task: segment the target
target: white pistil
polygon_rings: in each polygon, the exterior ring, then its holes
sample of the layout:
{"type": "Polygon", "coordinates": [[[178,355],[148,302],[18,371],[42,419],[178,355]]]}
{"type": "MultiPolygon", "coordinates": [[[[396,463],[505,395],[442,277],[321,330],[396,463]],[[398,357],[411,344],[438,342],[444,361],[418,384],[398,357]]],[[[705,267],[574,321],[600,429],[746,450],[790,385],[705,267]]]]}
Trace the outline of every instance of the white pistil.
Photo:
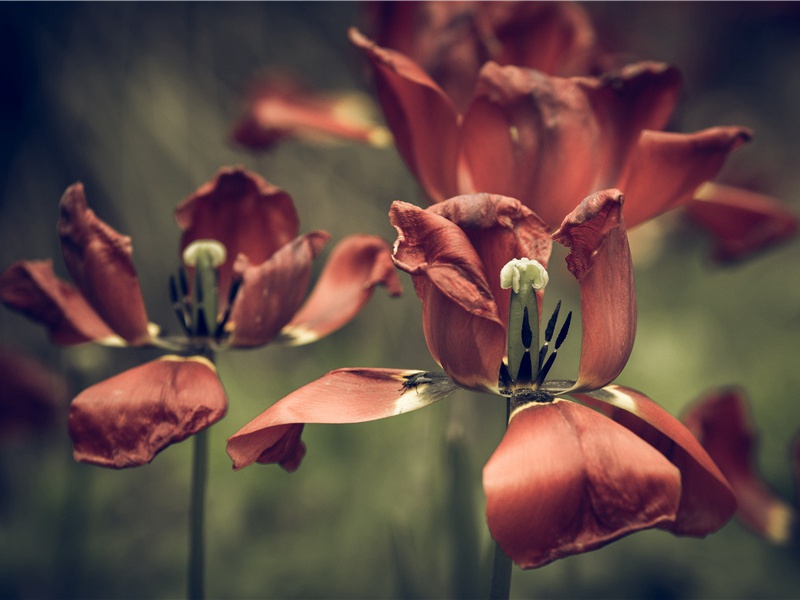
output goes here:
{"type": "Polygon", "coordinates": [[[520,294],[520,284],[523,281],[531,285],[532,289],[537,290],[543,289],[549,283],[549,275],[543,266],[535,259],[522,258],[520,259],[513,259],[506,264],[501,270],[500,274],[501,288],[506,289],[512,288],[515,294],[520,294]]]}
{"type": "Polygon", "coordinates": [[[201,256],[208,257],[212,267],[218,267],[225,262],[227,255],[225,246],[221,243],[215,240],[207,239],[199,239],[191,243],[184,249],[182,258],[185,264],[190,267],[196,267],[201,256]]]}

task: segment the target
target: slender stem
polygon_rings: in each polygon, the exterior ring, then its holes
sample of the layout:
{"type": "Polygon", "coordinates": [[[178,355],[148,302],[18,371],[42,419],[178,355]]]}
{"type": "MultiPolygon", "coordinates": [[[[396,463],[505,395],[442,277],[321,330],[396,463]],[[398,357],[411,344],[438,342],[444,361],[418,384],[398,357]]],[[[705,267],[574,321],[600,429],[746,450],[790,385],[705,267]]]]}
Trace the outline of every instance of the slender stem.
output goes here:
{"type": "MultiPolygon", "coordinates": [[[[508,600],[510,593],[512,567],[512,563],[510,559],[502,550],[495,540],[494,556],[493,557],[490,597],[491,600],[508,600]]],[[[506,404],[506,424],[508,424],[511,410],[511,400],[507,397],[506,404]]]]}
{"type": "Polygon", "coordinates": [[[206,485],[208,466],[208,440],[209,430],[205,429],[194,435],[194,443],[191,490],[189,541],[188,590],[188,599],[193,600],[202,600],[204,596],[204,514],[206,485]]]}

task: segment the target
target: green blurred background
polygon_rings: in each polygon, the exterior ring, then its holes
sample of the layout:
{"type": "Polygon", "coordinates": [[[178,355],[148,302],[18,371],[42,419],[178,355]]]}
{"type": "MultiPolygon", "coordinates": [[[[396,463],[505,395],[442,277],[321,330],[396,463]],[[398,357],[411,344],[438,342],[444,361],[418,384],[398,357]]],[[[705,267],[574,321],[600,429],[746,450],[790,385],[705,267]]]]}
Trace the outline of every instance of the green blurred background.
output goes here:
{"type": "MultiPolygon", "coordinates": [[[[68,184],[81,180],[94,211],[116,229],[133,237],[134,254],[151,320],[175,332],[166,284],[178,261],[174,206],[226,165],[242,164],[293,194],[304,230],[325,229],[336,238],[364,231],[395,239],[386,215],[391,200],[426,202],[395,152],[355,146],[313,147],[290,141],[267,155],[251,155],[227,141],[246,86],[259,71],[276,66],[295,72],[321,89],[368,89],[363,62],[346,41],[345,28],[362,20],[358,3],[0,3],[0,268],[20,258],[54,258],[57,272],[64,274],[55,232],[58,199],[68,184]]],[[[226,438],[280,397],[337,366],[434,367],[421,333],[419,304],[406,275],[404,298],[391,299],[380,289],[366,310],[347,328],[311,346],[220,354],[219,370],[230,397],[229,415],[212,429],[207,524],[208,596],[232,598],[352,598],[485,596],[491,546],[483,515],[480,470],[502,436],[504,407],[498,398],[462,393],[432,408],[373,424],[306,427],[307,456],[300,470],[291,475],[274,466],[254,466],[234,474],[224,450],[226,438]]],[[[636,348],[619,382],[645,391],[675,414],[710,386],[740,384],[749,389],[761,438],[759,463],[768,482],[787,500],[794,500],[787,448],[800,423],[797,392],[800,388],[800,246],[792,242],[735,267],[718,268],[708,261],[710,241],[677,213],[633,232],[640,314],[636,348]]],[[[118,472],[72,463],[63,410],[62,420],[50,431],[0,440],[0,597],[171,598],[185,595],[190,442],[170,447],[146,467],[118,472]]],[[[719,124],[743,124],[756,130],[756,139],[730,159],[721,179],[777,196],[800,211],[800,117],[800,10],[795,3],[588,3],[602,37],[614,47],[679,65],[686,83],[673,126],[684,132],[719,124]]],[[[799,554],[770,547],[734,522],[705,540],[677,538],[660,531],[637,533],[598,551],[558,561],[537,571],[514,571],[511,596],[539,598],[800,598],[799,554]]],[[[43,330],[4,308],[0,312],[0,345],[34,355],[70,380],[71,393],[157,355],[147,351],[52,347],[43,330]]],[[[555,376],[575,375],[580,335],[572,332],[555,376]]],[[[577,306],[574,288],[560,291],[566,303],[577,306]]]]}

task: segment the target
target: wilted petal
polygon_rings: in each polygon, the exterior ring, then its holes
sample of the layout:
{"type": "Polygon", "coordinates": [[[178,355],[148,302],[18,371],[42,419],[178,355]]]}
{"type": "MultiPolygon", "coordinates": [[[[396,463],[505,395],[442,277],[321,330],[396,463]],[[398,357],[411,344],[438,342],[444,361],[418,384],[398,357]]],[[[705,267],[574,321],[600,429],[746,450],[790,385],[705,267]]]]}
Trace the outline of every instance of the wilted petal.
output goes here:
{"type": "Polygon", "coordinates": [[[67,387],[65,379],[35,359],[10,348],[0,349],[0,384],[2,388],[0,395],[0,435],[6,436],[48,429],[66,415],[67,403],[67,387]]]}
{"type": "Polygon", "coordinates": [[[386,146],[391,140],[391,135],[372,118],[373,111],[368,98],[355,92],[314,92],[285,77],[275,77],[259,83],[249,95],[245,112],[233,132],[234,139],[246,147],[257,150],[269,149],[282,139],[296,137],[309,142],[323,143],[347,140],[386,146]]]}
{"type": "Polygon", "coordinates": [[[728,521],[736,509],[736,500],[727,481],[708,454],[686,427],[655,402],[633,389],[614,385],[586,394],[573,394],[577,399],[602,412],[634,433],[658,450],[681,471],[681,502],[675,522],[665,528],[682,535],[704,536],[718,529],[728,521]]]}
{"type": "Polygon", "coordinates": [[[235,469],[243,468],[257,461],[263,463],[278,463],[290,472],[296,469],[305,452],[300,436],[304,423],[356,423],[376,420],[416,410],[444,398],[455,390],[456,386],[443,375],[411,370],[389,369],[355,369],[337,369],[299,389],[277,402],[229,438],[227,448],[235,469]]]}
{"type": "Polygon", "coordinates": [[[700,187],[694,195],[694,199],[685,205],[689,214],[714,236],[716,243],[714,258],[719,261],[735,261],[789,239],[798,232],[798,216],[790,211],[787,206],[770,197],[740,188],[708,182],[700,187]]]}
{"type": "Polygon", "coordinates": [[[291,196],[255,174],[240,167],[221,168],[215,178],[180,203],[175,212],[176,221],[183,232],[180,248],[181,252],[192,242],[199,239],[213,239],[223,244],[227,252],[226,261],[219,268],[219,311],[223,312],[227,304],[228,294],[233,275],[233,265],[239,254],[244,254],[252,264],[262,264],[279,249],[297,237],[299,230],[299,220],[291,196]]]}
{"type": "Polygon", "coordinates": [[[717,175],[728,155],[751,139],[750,131],[741,127],[715,127],[689,134],[645,130],[641,135],[623,174],[616,186],[623,190],[626,196],[625,219],[629,227],[633,227],[691,200],[699,186],[717,175]]]}
{"type": "Polygon", "coordinates": [[[137,274],[131,259],[132,247],[130,238],[120,234],[96,216],[87,204],[82,184],[78,183],[67,188],[61,199],[58,226],[63,257],[72,280],[95,311],[110,328],[132,345],[143,345],[151,340],[146,313],[137,274]]]}
{"type": "Polygon", "coordinates": [[[292,318],[298,310],[305,298],[310,278],[312,261],[331,237],[326,233],[319,231],[299,237],[279,250],[261,264],[252,265],[245,255],[239,255],[234,268],[242,281],[234,302],[227,327],[232,330],[230,342],[233,347],[249,347],[262,345],[271,341],[292,318]]]}
{"type": "Polygon", "coordinates": [[[346,238],[335,246],[311,294],[305,303],[281,332],[281,339],[292,345],[310,343],[333,332],[352,320],[368,301],[377,285],[385,285],[392,296],[401,294],[402,288],[391,258],[391,248],[386,241],[376,236],[364,235],[354,235],[346,238]]]}
{"type": "Polygon", "coordinates": [[[681,486],[679,471],[663,455],[627,430],[594,411],[569,401],[557,400],[550,403],[532,403],[514,412],[503,440],[483,470],[483,485],[487,500],[487,518],[491,534],[508,556],[522,568],[535,568],[562,557],[595,549],[633,531],[672,523],[679,505],[681,486]]]}
{"type": "Polygon", "coordinates": [[[612,189],[597,193],[585,199],[564,221],[560,229],[553,234],[553,239],[571,249],[566,259],[569,270],[579,282],[581,299],[582,339],[579,373],[575,389],[586,390],[599,388],[614,380],[626,364],[634,343],[637,317],[632,262],[622,212],[623,198],[619,190],[612,189]]]}
{"type": "Polygon", "coordinates": [[[166,356],[161,359],[134,368],[86,389],[73,400],[69,416],[69,429],[72,440],[75,460],[112,468],[122,468],[142,465],[151,461],[161,450],[208,427],[222,418],[227,410],[227,398],[213,363],[202,357],[183,358],[176,356],[166,356]]]}
{"type": "Polygon", "coordinates": [[[433,201],[439,201],[456,194],[456,174],[458,147],[458,125],[460,118],[454,105],[441,89],[417,64],[398,52],[381,48],[354,29],[349,30],[350,41],[365,53],[372,66],[378,95],[388,124],[394,136],[399,153],[433,201]]]}
{"type": "Polygon", "coordinates": [[[74,287],[57,277],[52,271],[52,260],[42,261],[20,261],[10,266],[0,277],[0,299],[6,306],[18,310],[33,320],[47,327],[52,342],[63,345],[73,345],[91,341],[121,345],[126,343],[108,327],[74,287]]]}
{"type": "Polygon", "coordinates": [[[755,452],[757,445],[757,437],[744,393],[736,388],[712,391],[699,400],[683,415],[682,420],[707,451],[727,479],[734,491],[738,504],[738,516],[746,526],[773,543],[783,545],[789,543],[793,534],[792,528],[797,526],[797,515],[794,509],[777,497],[767,486],[757,470],[755,452]]]}
{"type": "MultiPolygon", "coordinates": [[[[398,201],[393,203],[390,212],[390,219],[398,234],[393,258],[397,267],[412,275],[416,293],[422,302],[424,334],[431,354],[453,380],[461,386],[472,389],[494,389],[497,384],[498,372],[505,352],[506,340],[506,324],[501,317],[481,260],[464,230],[449,220],[429,210],[424,210],[414,205],[398,201]]],[[[499,271],[494,277],[499,280],[499,271]]]]}

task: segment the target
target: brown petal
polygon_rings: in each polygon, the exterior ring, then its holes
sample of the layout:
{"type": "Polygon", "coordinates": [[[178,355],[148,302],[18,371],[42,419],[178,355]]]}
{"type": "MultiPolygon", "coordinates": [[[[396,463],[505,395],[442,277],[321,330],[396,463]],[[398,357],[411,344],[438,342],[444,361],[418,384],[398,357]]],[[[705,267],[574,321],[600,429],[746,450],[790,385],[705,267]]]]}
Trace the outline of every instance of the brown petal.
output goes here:
{"type": "Polygon", "coordinates": [[[398,150],[409,169],[413,172],[433,202],[440,201],[457,193],[456,176],[458,145],[458,125],[460,118],[454,105],[441,89],[417,64],[398,52],[379,47],[352,27],[349,31],[350,41],[364,52],[373,69],[378,96],[398,150]]]}
{"type": "Polygon", "coordinates": [[[792,535],[792,527],[797,525],[797,514],[795,510],[779,498],[765,483],[756,466],[757,436],[744,392],[734,388],[710,391],[691,406],[682,419],[713,459],[732,487],[738,503],[737,515],[746,526],[773,543],[783,545],[789,543],[792,535]]]}
{"type": "Polygon", "coordinates": [[[114,468],[138,466],[148,463],[162,450],[212,425],[224,416],[227,408],[227,398],[214,366],[210,361],[201,357],[182,358],[177,356],[167,356],[129,370],[86,389],[73,400],[70,410],[69,427],[76,461],[114,468]]]}
{"type": "Polygon", "coordinates": [[[390,369],[355,369],[337,369],[299,389],[277,402],[229,438],[227,448],[235,469],[243,468],[257,461],[263,463],[278,463],[290,472],[296,469],[305,452],[300,436],[304,423],[357,423],[376,420],[412,411],[442,399],[454,391],[457,387],[443,375],[410,370],[390,369]]]}
{"type": "Polygon", "coordinates": [[[634,343],[637,317],[632,262],[622,212],[623,197],[619,190],[612,189],[597,193],[585,199],[564,221],[560,229],[553,234],[553,239],[572,249],[566,259],[570,271],[579,282],[581,299],[582,339],[579,373],[575,389],[586,390],[599,388],[614,380],[626,364],[634,343]]]}
{"type": "Polygon", "coordinates": [[[249,95],[246,108],[233,133],[234,140],[253,150],[268,150],[282,139],[296,137],[312,143],[325,143],[347,140],[384,146],[391,141],[391,135],[371,118],[373,111],[367,98],[355,92],[317,92],[306,89],[298,83],[285,76],[276,76],[258,83],[249,95]]]}
{"type": "Polygon", "coordinates": [[[67,189],[61,199],[58,226],[63,257],[72,280],[95,311],[110,328],[132,345],[144,345],[152,339],[148,329],[148,322],[137,274],[131,259],[132,251],[131,239],[119,233],[97,217],[87,204],[82,184],[77,183],[67,189]]]}
{"type": "Polygon", "coordinates": [[[52,269],[52,260],[42,261],[19,261],[11,265],[0,277],[0,299],[6,306],[18,310],[33,320],[46,326],[51,339],[55,344],[72,345],[93,341],[103,343],[116,343],[121,345],[125,342],[109,328],[75,288],[55,275],[52,269]]]}
{"type": "Polygon", "coordinates": [[[305,298],[310,278],[312,261],[331,237],[325,232],[317,231],[299,237],[276,252],[268,259],[257,265],[252,265],[245,255],[239,255],[234,269],[241,280],[241,286],[236,296],[228,324],[232,332],[230,343],[236,347],[249,347],[262,345],[271,341],[294,316],[305,298]]]}
{"type": "Polygon", "coordinates": [[[694,195],[694,199],[686,204],[687,212],[715,237],[716,245],[713,259],[726,262],[736,261],[785,241],[795,236],[798,229],[798,218],[788,207],[771,197],[739,188],[708,182],[700,187],[694,195]]]}
{"type": "Polygon", "coordinates": [[[487,515],[490,532],[503,550],[516,564],[525,569],[539,567],[559,558],[596,549],[620,537],[638,530],[672,523],[679,504],[681,485],[679,471],[656,450],[622,427],[594,411],[569,401],[557,400],[550,403],[531,403],[514,412],[503,440],[483,470],[483,485],[487,500],[487,515]]]}
{"type": "MultiPolygon", "coordinates": [[[[482,262],[464,230],[449,220],[429,210],[424,210],[414,205],[398,201],[393,203],[390,212],[390,219],[398,234],[393,258],[397,267],[412,275],[416,293],[422,302],[424,334],[431,354],[453,380],[460,385],[472,389],[493,389],[497,386],[498,372],[505,352],[507,324],[502,319],[482,262]]],[[[499,280],[499,271],[494,277],[499,280]]]]}
{"type": "Polygon", "coordinates": [[[175,212],[177,223],[183,231],[180,248],[181,252],[192,242],[199,239],[213,239],[223,244],[227,252],[226,262],[219,267],[219,311],[224,312],[233,275],[233,266],[238,254],[244,254],[252,264],[261,264],[299,234],[299,220],[291,196],[263,179],[259,176],[240,167],[221,168],[215,178],[202,186],[193,194],[181,202],[175,212]]]}
{"type": "Polygon", "coordinates": [[[751,133],[743,127],[714,127],[690,134],[675,133],[659,131],[643,131],[617,186],[624,191],[626,196],[625,220],[630,228],[691,200],[699,186],[717,175],[728,155],[750,139],[751,133]]]}
{"type": "Polygon", "coordinates": [[[288,324],[281,330],[281,338],[291,345],[310,343],[335,331],[353,319],[368,301],[377,285],[385,285],[392,296],[401,295],[402,288],[391,258],[391,248],[386,241],[376,236],[364,235],[351,235],[335,246],[310,296],[288,324]]]}
{"type": "Polygon", "coordinates": [[[726,479],[700,444],[685,426],[655,402],[633,389],[612,385],[588,394],[573,394],[577,399],[602,412],[640,437],[658,450],[680,470],[682,482],[681,503],[674,523],[665,528],[682,535],[704,536],[718,529],[728,521],[736,509],[736,500],[726,479]]]}

